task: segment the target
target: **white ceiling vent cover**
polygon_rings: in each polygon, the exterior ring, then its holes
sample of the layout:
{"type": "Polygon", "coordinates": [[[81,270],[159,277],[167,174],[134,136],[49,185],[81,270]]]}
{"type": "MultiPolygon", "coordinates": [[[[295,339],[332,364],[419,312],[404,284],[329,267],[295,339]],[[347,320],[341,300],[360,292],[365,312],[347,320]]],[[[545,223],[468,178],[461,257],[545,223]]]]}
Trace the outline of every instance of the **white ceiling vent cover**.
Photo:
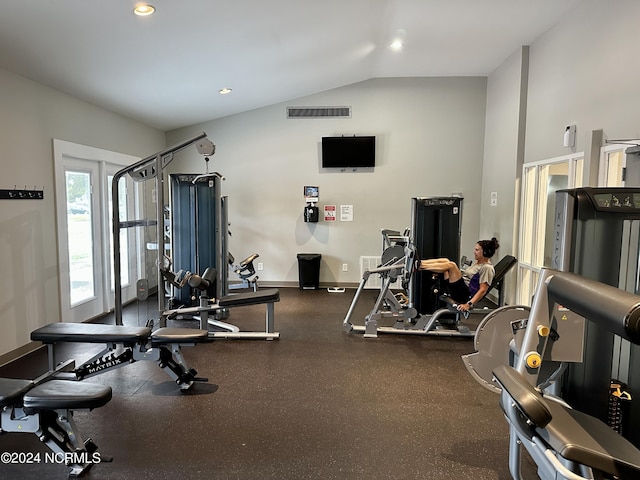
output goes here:
{"type": "Polygon", "coordinates": [[[304,118],[351,118],[351,107],[287,107],[287,119],[304,118]]]}

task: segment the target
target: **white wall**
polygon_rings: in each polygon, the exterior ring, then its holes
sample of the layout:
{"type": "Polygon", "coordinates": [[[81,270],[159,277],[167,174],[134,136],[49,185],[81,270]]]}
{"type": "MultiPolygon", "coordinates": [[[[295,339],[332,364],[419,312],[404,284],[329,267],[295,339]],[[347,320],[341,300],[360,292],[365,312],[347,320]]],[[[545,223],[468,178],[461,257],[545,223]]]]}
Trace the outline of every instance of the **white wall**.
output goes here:
{"type": "MultiPolygon", "coordinates": [[[[518,234],[518,216],[522,162],[532,162],[584,151],[587,164],[591,157],[598,159],[597,142],[595,155],[591,154],[593,131],[603,130],[605,138],[640,138],[638,115],[640,109],[640,67],[635,60],[640,37],[636,22],[640,17],[640,2],[632,0],[616,0],[608,2],[587,0],[572,11],[527,49],[518,50],[488,77],[486,135],[485,144],[480,237],[497,233],[502,245],[501,254],[512,253],[517,256],[518,234]],[[562,147],[563,134],[567,124],[576,124],[578,133],[575,148],[562,147]],[[498,207],[489,207],[489,194],[498,191],[498,207]],[[512,247],[507,247],[511,231],[515,235],[512,247]]],[[[586,164],[586,177],[596,166],[586,164]]],[[[507,289],[513,294],[513,280],[507,289]]]]}
{"type": "Polygon", "coordinates": [[[532,162],[589,149],[592,130],[603,129],[605,138],[640,138],[640,124],[637,119],[640,108],[640,66],[637,61],[640,32],[637,25],[640,18],[640,2],[633,0],[619,0],[609,1],[587,0],[531,46],[525,162],[532,162]],[[563,147],[562,142],[565,125],[577,124],[576,148],[572,149],[563,147]]]}
{"type": "MultiPolygon", "coordinates": [[[[259,275],[262,282],[298,284],[297,253],[319,253],[323,256],[320,281],[324,284],[357,284],[360,278],[359,257],[363,255],[380,255],[382,242],[380,232],[382,228],[402,229],[410,226],[411,198],[417,196],[449,196],[453,192],[461,192],[465,198],[463,210],[463,251],[470,254],[474,243],[478,240],[484,130],[486,78],[410,78],[374,79],[307,97],[167,133],[169,144],[203,130],[218,147],[210,168],[224,173],[223,194],[230,196],[231,250],[237,259],[258,251],[265,270],[259,275]],[[377,135],[377,166],[373,172],[337,172],[320,168],[320,137],[340,134],[377,135]],[[354,222],[308,224],[303,222],[303,185],[319,185],[321,205],[354,205],[354,222]],[[285,119],[287,106],[352,106],[352,119],[285,119]],[[348,263],[349,272],[341,272],[342,263],[348,263]]],[[[204,172],[204,163],[195,152],[181,154],[170,168],[175,171],[204,172]]]]}
{"type": "Polygon", "coordinates": [[[28,344],[30,331],[45,324],[60,321],[60,315],[53,167],[52,139],[57,138],[143,157],[164,147],[163,133],[34,82],[0,68],[0,143],[2,150],[0,157],[0,189],[26,188],[44,189],[44,200],[0,200],[0,355],[28,344]]]}

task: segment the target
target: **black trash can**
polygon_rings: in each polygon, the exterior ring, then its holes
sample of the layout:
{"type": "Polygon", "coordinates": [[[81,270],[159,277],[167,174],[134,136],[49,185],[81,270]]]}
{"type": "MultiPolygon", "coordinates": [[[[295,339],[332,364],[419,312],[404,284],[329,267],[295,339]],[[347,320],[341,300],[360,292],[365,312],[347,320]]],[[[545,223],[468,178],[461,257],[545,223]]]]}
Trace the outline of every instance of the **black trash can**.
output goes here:
{"type": "Polygon", "coordinates": [[[320,268],[321,254],[301,253],[297,255],[299,271],[299,289],[319,289],[319,280],[320,268]]]}

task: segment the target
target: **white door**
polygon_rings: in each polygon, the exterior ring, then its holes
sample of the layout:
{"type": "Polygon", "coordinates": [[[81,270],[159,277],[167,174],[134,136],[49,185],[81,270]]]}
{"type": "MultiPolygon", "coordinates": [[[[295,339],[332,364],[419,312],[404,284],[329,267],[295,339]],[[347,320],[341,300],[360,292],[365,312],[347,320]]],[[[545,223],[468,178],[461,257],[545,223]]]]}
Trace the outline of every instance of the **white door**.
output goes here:
{"type": "MultiPolygon", "coordinates": [[[[61,317],[62,321],[77,322],[87,320],[110,311],[114,306],[113,256],[111,236],[111,180],[115,172],[124,166],[136,162],[139,158],[58,140],[54,140],[54,154],[56,185],[56,210],[57,214],[61,317]]],[[[123,302],[135,297],[135,280],[137,273],[135,231],[122,231],[121,236],[121,247],[123,302]]],[[[121,219],[131,218],[136,195],[131,180],[121,183],[121,219]]]]}

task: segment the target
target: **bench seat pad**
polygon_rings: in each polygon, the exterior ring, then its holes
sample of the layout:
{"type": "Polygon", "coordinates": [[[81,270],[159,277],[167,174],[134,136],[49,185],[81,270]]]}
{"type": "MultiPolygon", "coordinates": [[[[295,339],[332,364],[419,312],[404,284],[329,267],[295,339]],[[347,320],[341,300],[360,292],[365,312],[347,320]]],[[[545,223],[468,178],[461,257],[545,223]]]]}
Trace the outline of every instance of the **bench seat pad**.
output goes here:
{"type": "Polygon", "coordinates": [[[278,288],[259,290],[255,292],[240,293],[228,295],[221,298],[217,304],[221,307],[247,306],[250,305],[268,303],[278,302],[280,299],[278,288]]]}
{"type": "Polygon", "coordinates": [[[634,447],[631,443],[600,420],[582,412],[565,407],[553,401],[548,401],[547,404],[551,412],[552,420],[545,428],[536,428],[537,433],[566,459],[585,464],[602,471],[621,478],[640,478],[640,451],[634,447]]]}
{"type": "Polygon", "coordinates": [[[54,379],[36,386],[24,394],[24,409],[36,411],[41,410],[64,409],[74,410],[79,409],[91,409],[100,407],[106,404],[112,398],[112,391],[111,387],[98,384],[66,380],[56,380],[54,379]]]}
{"type": "Polygon", "coordinates": [[[31,340],[45,343],[66,342],[89,343],[123,343],[127,345],[133,345],[137,343],[146,341],[151,333],[151,329],[147,327],[135,327],[112,325],[84,323],[65,323],[59,322],[46,325],[35,330],[31,334],[31,340]]]}
{"type": "Polygon", "coordinates": [[[16,400],[20,399],[22,395],[32,387],[33,383],[31,380],[4,378],[0,378],[0,407],[9,406],[16,402],[16,400]]]}
{"type": "Polygon", "coordinates": [[[169,344],[192,343],[202,343],[208,341],[208,331],[206,330],[185,328],[179,328],[163,327],[153,332],[151,336],[151,341],[153,346],[156,346],[169,344]]]}
{"type": "MultiPolygon", "coordinates": [[[[600,420],[582,412],[569,408],[549,398],[544,398],[542,394],[531,386],[523,375],[508,365],[501,365],[493,370],[494,376],[503,389],[516,404],[518,408],[535,427],[536,434],[540,437],[557,452],[566,459],[621,478],[640,478],[640,452],[631,443],[600,420]]],[[[504,394],[501,400],[501,406],[505,411],[504,394]]]]}

